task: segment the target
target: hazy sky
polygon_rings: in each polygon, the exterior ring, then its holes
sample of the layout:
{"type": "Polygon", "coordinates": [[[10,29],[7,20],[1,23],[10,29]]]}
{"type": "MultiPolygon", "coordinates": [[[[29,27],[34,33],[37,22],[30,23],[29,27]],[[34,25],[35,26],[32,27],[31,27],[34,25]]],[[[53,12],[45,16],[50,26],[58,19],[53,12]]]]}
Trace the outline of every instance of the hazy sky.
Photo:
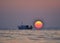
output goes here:
{"type": "Polygon", "coordinates": [[[23,20],[23,24],[26,24],[33,25],[33,21],[35,21],[37,19],[41,19],[43,21],[45,25],[44,24],[45,29],[47,27],[60,27],[60,0],[0,0],[0,28],[6,28],[17,29],[17,25],[20,25],[22,22],[23,20]]]}

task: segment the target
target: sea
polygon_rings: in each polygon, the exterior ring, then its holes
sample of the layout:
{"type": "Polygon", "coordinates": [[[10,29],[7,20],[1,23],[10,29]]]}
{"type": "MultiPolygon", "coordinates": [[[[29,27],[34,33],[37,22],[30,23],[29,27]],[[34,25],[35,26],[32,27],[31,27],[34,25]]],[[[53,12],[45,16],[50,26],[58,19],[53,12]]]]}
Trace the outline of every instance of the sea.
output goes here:
{"type": "Polygon", "coordinates": [[[60,30],[0,30],[0,43],[60,43],[60,30]]]}

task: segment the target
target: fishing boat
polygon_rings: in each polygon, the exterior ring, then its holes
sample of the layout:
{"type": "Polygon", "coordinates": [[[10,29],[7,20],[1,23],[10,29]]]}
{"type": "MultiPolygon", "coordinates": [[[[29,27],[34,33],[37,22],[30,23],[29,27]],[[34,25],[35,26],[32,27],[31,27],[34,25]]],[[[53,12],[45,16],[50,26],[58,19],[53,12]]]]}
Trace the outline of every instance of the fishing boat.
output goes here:
{"type": "Polygon", "coordinates": [[[18,29],[21,30],[32,30],[33,26],[32,28],[32,24],[31,26],[27,25],[22,25],[18,26],[18,29]]]}

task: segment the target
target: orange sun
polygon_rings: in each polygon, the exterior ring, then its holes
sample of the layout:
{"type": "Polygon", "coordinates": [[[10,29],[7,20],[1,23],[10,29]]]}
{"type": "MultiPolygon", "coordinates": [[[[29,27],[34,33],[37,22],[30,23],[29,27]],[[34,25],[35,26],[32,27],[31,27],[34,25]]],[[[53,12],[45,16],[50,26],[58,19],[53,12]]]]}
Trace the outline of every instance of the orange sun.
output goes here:
{"type": "Polygon", "coordinates": [[[34,25],[36,29],[41,29],[43,26],[43,22],[38,20],[39,21],[35,21],[34,25]]]}

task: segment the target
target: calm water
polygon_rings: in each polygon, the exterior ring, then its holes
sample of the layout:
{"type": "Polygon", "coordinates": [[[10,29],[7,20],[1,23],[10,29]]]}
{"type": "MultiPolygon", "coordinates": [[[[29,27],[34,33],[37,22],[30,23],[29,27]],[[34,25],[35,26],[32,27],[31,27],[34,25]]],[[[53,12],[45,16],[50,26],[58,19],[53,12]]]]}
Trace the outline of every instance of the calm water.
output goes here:
{"type": "Polygon", "coordinates": [[[60,30],[55,31],[57,30],[0,30],[0,43],[60,43],[60,30]]]}

